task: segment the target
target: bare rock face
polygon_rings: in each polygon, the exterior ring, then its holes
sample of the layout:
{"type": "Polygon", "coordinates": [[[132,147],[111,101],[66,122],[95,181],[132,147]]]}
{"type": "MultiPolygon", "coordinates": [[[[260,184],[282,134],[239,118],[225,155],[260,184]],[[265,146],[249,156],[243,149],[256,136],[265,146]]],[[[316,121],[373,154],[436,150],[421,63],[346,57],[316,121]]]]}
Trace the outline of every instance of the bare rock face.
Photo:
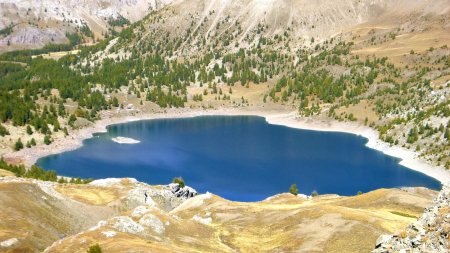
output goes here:
{"type": "Polygon", "coordinates": [[[174,192],[170,189],[176,189],[170,186],[151,186],[131,178],[113,178],[97,180],[85,185],[67,184],[60,184],[52,182],[12,177],[0,177],[0,203],[4,208],[0,213],[0,252],[7,250],[12,250],[16,252],[41,252],[47,247],[61,239],[84,232],[91,233],[98,231],[103,232],[102,237],[108,238],[116,236],[118,232],[145,236],[162,234],[170,222],[162,221],[160,216],[178,206],[194,195],[196,191],[187,186],[174,192]]]}
{"type": "Polygon", "coordinates": [[[113,218],[114,223],[113,227],[119,231],[121,232],[133,234],[138,234],[144,231],[144,227],[139,224],[133,221],[130,217],[124,216],[121,216],[113,218]]]}
{"type": "Polygon", "coordinates": [[[406,230],[394,235],[381,235],[376,243],[375,249],[371,253],[398,252],[436,252],[449,252],[450,247],[449,243],[450,229],[450,188],[445,186],[435,199],[434,202],[430,207],[426,208],[424,213],[420,219],[409,226],[406,230]]]}
{"type": "Polygon", "coordinates": [[[124,190],[123,202],[127,209],[133,209],[139,207],[136,211],[145,213],[146,209],[142,209],[142,205],[148,208],[158,208],[167,211],[174,209],[186,200],[197,195],[198,194],[196,190],[188,186],[182,188],[177,184],[171,183],[171,184],[158,187],[151,186],[147,184],[140,182],[133,178],[128,178],[124,179],[118,178],[109,178],[107,179],[102,179],[93,181],[88,185],[99,187],[120,189],[124,190]],[[128,183],[124,186],[124,180],[128,183]]]}
{"type": "Polygon", "coordinates": [[[87,25],[94,33],[94,37],[100,38],[102,33],[108,30],[110,26],[107,22],[111,19],[116,19],[122,16],[132,22],[140,20],[151,11],[160,9],[174,0],[114,0],[110,1],[94,0],[87,0],[83,1],[71,0],[66,1],[54,0],[33,1],[31,0],[0,0],[0,31],[12,25],[13,29],[10,34],[0,36],[0,52],[24,48],[38,48],[50,43],[67,43],[65,33],[74,33],[76,29],[87,25]]]}
{"type": "Polygon", "coordinates": [[[0,52],[29,47],[36,48],[48,43],[58,43],[65,39],[59,35],[74,32],[76,28],[87,26],[93,31],[95,38],[102,38],[102,34],[110,28],[108,20],[123,17],[132,22],[140,20],[152,11],[162,10],[163,17],[161,21],[166,30],[174,34],[186,31],[192,22],[194,29],[201,38],[208,39],[217,37],[226,30],[230,33],[235,33],[238,26],[242,30],[239,36],[230,43],[230,47],[237,43],[243,46],[257,45],[258,39],[252,39],[252,31],[258,30],[258,36],[270,37],[276,35],[283,35],[287,30],[295,39],[293,48],[300,46],[314,46],[313,41],[317,42],[324,41],[336,35],[350,31],[359,25],[381,22],[395,23],[406,17],[404,25],[417,30],[415,22],[421,18],[413,19],[406,18],[416,16],[429,18],[438,15],[449,15],[448,1],[442,0],[436,0],[432,4],[424,0],[407,1],[377,0],[338,0],[334,1],[286,0],[180,0],[114,0],[110,1],[94,0],[79,1],[75,0],[62,1],[58,0],[45,0],[36,2],[31,0],[0,0],[0,29],[14,24],[13,32],[6,36],[0,36],[0,52]],[[38,37],[24,37],[20,35],[20,27],[33,28],[40,33],[38,37]],[[49,31],[60,31],[55,35],[49,31]]]}
{"type": "Polygon", "coordinates": [[[175,183],[173,183],[169,184],[169,185],[165,187],[170,190],[176,197],[186,199],[196,196],[198,194],[197,191],[192,188],[188,186],[181,187],[180,185],[175,183]]]}

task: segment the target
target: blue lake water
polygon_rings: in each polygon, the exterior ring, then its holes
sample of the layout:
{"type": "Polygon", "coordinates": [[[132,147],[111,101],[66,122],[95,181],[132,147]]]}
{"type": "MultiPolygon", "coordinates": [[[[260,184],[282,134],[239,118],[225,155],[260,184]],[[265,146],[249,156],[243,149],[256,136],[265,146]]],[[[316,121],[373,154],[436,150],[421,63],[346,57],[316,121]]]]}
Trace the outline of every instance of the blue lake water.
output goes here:
{"type": "Polygon", "coordinates": [[[37,164],[47,169],[53,169],[62,175],[87,178],[132,177],[150,184],[167,184],[175,177],[183,177],[188,185],[202,192],[209,191],[231,200],[244,201],[253,201],[260,200],[281,192],[287,192],[291,184],[296,183],[301,193],[309,194],[315,190],[321,194],[328,193],[336,193],[342,195],[353,195],[360,191],[366,192],[375,189],[408,186],[422,186],[434,189],[441,189],[440,183],[436,180],[398,164],[399,160],[365,146],[367,139],[352,134],[303,130],[268,124],[264,118],[251,116],[208,116],[191,118],[150,120],[108,126],[108,133],[95,134],[95,137],[84,141],[84,146],[76,150],[46,157],[39,159],[37,164]],[[140,140],[139,144],[120,144],[113,142],[110,138],[122,136],[140,140]]]}

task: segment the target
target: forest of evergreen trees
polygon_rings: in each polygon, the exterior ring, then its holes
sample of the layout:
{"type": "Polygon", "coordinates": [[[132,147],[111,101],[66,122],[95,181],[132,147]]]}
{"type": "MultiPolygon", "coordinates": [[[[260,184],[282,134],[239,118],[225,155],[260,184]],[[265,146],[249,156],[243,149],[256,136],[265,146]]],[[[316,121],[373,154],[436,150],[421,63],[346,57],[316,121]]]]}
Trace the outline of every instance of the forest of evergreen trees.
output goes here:
{"type": "MultiPolygon", "coordinates": [[[[193,41],[198,31],[193,32],[193,24],[182,36],[174,36],[162,30],[148,34],[145,40],[139,39],[145,27],[141,21],[130,25],[126,20],[113,20],[113,25],[126,26],[117,36],[115,43],[111,43],[114,38],[110,37],[92,46],[86,47],[78,46],[81,51],[78,55],[68,55],[58,60],[44,59],[40,57],[32,58],[33,55],[71,49],[80,42],[83,36],[92,36],[91,31],[87,28],[80,29],[79,34],[67,34],[70,45],[50,45],[38,50],[26,50],[11,52],[0,55],[0,137],[9,134],[3,124],[8,122],[16,126],[29,126],[31,132],[37,131],[45,135],[45,143],[50,144],[52,132],[63,131],[67,134],[67,129],[61,128],[59,120],[63,117],[72,127],[78,116],[93,121],[98,119],[99,111],[121,106],[115,96],[108,98],[104,94],[113,94],[124,87],[141,99],[153,102],[163,108],[184,107],[188,100],[187,87],[195,84],[205,89],[203,94],[194,94],[192,101],[201,102],[208,93],[223,95],[224,99],[230,99],[217,88],[217,84],[222,83],[231,87],[237,85],[245,86],[271,83],[275,84],[261,100],[282,103],[291,103],[297,106],[300,114],[307,116],[320,113],[322,104],[333,104],[327,115],[341,120],[342,115],[335,115],[336,107],[359,103],[362,95],[376,82],[389,82],[392,86],[377,91],[367,98],[375,102],[376,113],[381,116],[394,111],[400,104],[385,102],[383,94],[403,94],[401,104],[416,103],[416,93],[410,87],[418,83],[426,89],[430,83],[421,79],[431,68],[423,68],[406,82],[396,83],[400,70],[388,62],[386,58],[369,57],[362,59],[350,53],[353,43],[326,41],[312,49],[298,49],[294,52],[288,46],[289,32],[269,38],[261,35],[258,44],[249,48],[242,48],[234,44],[236,50],[225,50],[233,39],[242,31],[239,24],[235,28],[237,33],[221,33],[209,49],[205,39],[193,41]],[[67,101],[77,102],[78,107],[73,114],[64,110],[67,101]],[[184,48],[189,42],[196,53],[183,55],[184,48]],[[285,47],[275,49],[272,45],[287,43],[285,47]]],[[[441,108],[429,113],[448,113],[448,100],[441,108]]],[[[261,24],[256,27],[256,34],[260,34],[267,28],[261,24]]],[[[29,143],[17,143],[17,149],[34,144],[29,143]]],[[[352,114],[344,116],[353,122],[356,117],[352,114]]],[[[414,131],[409,138],[413,143],[416,135],[414,131]]],[[[423,115],[418,114],[410,116],[420,120],[423,115]]],[[[385,136],[388,141],[392,136],[385,136]]]]}

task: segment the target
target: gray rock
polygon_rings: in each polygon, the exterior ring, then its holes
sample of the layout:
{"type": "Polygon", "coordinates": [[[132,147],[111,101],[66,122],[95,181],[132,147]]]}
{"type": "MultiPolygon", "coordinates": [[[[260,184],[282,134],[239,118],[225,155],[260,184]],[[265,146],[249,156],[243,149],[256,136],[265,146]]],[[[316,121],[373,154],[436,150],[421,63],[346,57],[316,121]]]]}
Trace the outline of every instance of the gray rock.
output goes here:
{"type": "Polygon", "coordinates": [[[378,248],[383,244],[384,244],[390,240],[392,239],[392,235],[382,235],[377,239],[376,244],[376,248],[378,248]]]}
{"type": "Polygon", "coordinates": [[[172,183],[167,186],[170,190],[176,197],[183,198],[190,198],[196,196],[198,193],[192,188],[188,186],[180,187],[180,185],[176,183],[172,183]]]}
{"type": "Polygon", "coordinates": [[[444,253],[448,253],[450,248],[449,241],[447,238],[450,232],[450,213],[448,213],[450,202],[450,190],[449,186],[445,186],[434,200],[432,205],[424,210],[424,215],[415,222],[410,225],[407,230],[407,236],[403,239],[397,236],[383,235],[379,237],[374,248],[376,249],[371,252],[376,253],[399,252],[406,252],[419,253],[423,252],[444,253]]]}

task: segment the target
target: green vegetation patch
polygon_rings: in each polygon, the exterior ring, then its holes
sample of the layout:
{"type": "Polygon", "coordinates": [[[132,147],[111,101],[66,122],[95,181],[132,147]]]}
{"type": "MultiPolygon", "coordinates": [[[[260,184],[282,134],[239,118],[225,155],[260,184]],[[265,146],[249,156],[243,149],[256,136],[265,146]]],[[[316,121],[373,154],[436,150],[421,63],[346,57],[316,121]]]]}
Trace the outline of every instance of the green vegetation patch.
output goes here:
{"type": "Polygon", "coordinates": [[[409,218],[412,218],[417,219],[418,217],[416,216],[401,212],[397,211],[390,211],[390,213],[401,216],[409,218]]]}

